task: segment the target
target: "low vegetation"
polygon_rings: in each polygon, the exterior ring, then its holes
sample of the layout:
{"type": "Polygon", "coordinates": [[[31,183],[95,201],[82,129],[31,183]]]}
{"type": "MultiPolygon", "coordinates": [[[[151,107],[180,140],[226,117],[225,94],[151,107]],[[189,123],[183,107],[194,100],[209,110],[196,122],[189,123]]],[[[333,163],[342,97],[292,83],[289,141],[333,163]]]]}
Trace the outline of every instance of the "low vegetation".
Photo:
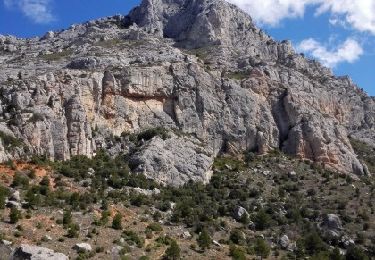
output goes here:
{"type": "Polygon", "coordinates": [[[53,53],[40,55],[40,59],[41,58],[47,61],[58,61],[62,59],[66,58],[72,55],[73,53],[73,51],[69,49],[66,49],[61,51],[53,53]]]}
{"type": "Polygon", "coordinates": [[[350,140],[353,148],[358,156],[359,156],[359,159],[363,161],[368,167],[370,172],[373,173],[375,173],[375,148],[370,146],[367,144],[361,141],[351,138],[350,140]]]}
{"type": "MultiPolygon", "coordinates": [[[[344,259],[339,252],[339,248],[348,250],[346,259],[370,259],[375,253],[375,229],[374,180],[370,177],[357,181],[341,174],[327,171],[305,162],[296,160],[277,152],[264,156],[247,153],[242,158],[225,156],[217,158],[214,163],[214,174],[209,185],[189,182],[182,187],[163,187],[141,175],[133,175],[128,167],[128,155],[113,157],[99,151],[93,159],[77,156],[66,162],[50,162],[43,157],[33,157],[32,162],[36,165],[20,170],[18,165],[8,166],[15,171],[11,182],[0,187],[0,212],[3,216],[4,221],[20,227],[15,232],[0,224],[6,238],[15,241],[28,237],[29,220],[38,223],[36,231],[41,233],[37,244],[49,246],[51,242],[42,237],[48,228],[62,244],[73,244],[82,241],[87,241],[99,248],[89,255],[76,254],[83,259],[93,257],[97,258],[104,257],[104,252],[117,245],[121,247],[119,254],[123,259],[132,258],[163,256],[167,259],[178,259],[186,254],[201,259],[219,258],[246,259],[257,257],[264,259],[344,259]],[[342,222],[344,235],[356,243],[346,247],[341,240],[326,236],[319,227],[323,216],[329,213],[337,214],[342,222]],[[18,190],[25,202],[21,210],[6,208],[5,201],[10,194],[9,186],[18,190]],[[290,240],[290,250],[279,246],[279,238],[286,234],[290,240]],[[149,190],[159,189],[160,193],[150,196],[135,192],[134,188],[149,190]],[[239,206],[249,212],[238,218],[234,218],[239,206]],[[45,169],[50,175],[42,175],[35,168],[45,169]],[[42,216],[50,220],[39,221],[42,216]],[[62,208],[61,216],[56,212],[62,208]],[[54,223],[52,228],[48,221],[54,223]]],[[[152,129],[134,136],[135,142],[149,139],[157,135],[163,137],[164,131],[160,129],[152,129]]]]}

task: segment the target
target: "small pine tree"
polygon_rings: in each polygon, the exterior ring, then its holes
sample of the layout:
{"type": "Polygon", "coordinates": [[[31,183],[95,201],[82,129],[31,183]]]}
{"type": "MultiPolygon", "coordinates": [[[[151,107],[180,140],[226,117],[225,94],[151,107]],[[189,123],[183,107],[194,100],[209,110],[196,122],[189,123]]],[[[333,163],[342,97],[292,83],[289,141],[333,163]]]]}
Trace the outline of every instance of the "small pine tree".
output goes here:
{"type": "Polygon", "coordinates": [[[180,256],[181,250],[179,246],[175,240],[172,240],[172,241],[169,248],[166,250],[165,254],[165,258],[169,260],[175,260],[180,259],[180,256]]]}
{"type": "Polygon", "coordinates": [[[238,247],[233,244],[230,247],[230,256],[232,256],[232,259],[235,260],[246,260],[246,252],[242,247],[238,247]]]}
{"type": "Polygon", "coordinates": [[[63,225],[66,226],[70,225],[72,222],[72,215],[70,210],[66,210],[65,212],[64,210],[63,217],[63,225]]]}
{"type": "Polygon", "coordinates": [[[112,228],[117,230],[121,230],[122,228],[122,215],[119,213],[117,213],[114,217],[112,223],[112,228]]]}
{"type": "Polygon", "coordinates": [[[5,209],[6,204],[5,201],[6,203],[6,198],[9,194],[9,192],[7,188],[3,187],[0,184],[0,209],[5,209]]]}
{"type": "Polygon", "coordinates": [[[305,235],[304,239],[305,241],[304,242],[306,251],[311,255],[318,253],[322,251],[326,250],[326,246],[325,246],[324,242],[319,235],[314,229],[313,231],[305,235]]]}
{"type": "Polygon", "coordinates": [[[110,212],[107,210],[103,210],[101,214],[100,225],[105,225],[107,224],[109,220],[110,212]]]}
{"type": "Polygon", "coordinates": [[[208,249],[212,243],[212,239],[209,234],[207,230],[205,229],[203,229],[199,236],[197,240],[198,244],[201,248],[203,250],[208,249]]]}
{"type": "Polygon", "coordinates": [[[21,214],[20,210],[16,209],[18,208],[13,207],[13,209],[12,207],[9,215],[10,219],[10,223],[14,224],[18,222],[21,218],[22,217],[21,214]]]}
{"type": "Polygon", "coordinates": [[[257,230],[263,230],[267,229],[270,225],[271,219],[270,215],[265,212],[264,210],[260,210],[255,216],[254,222],[257,230]]]}
{"type": "Polygon", "coordinates": [[[342,260],[344,259],[340,252],[340,250],[336,247],[330,254],[330,260],[342,260]]]}
{"type": "Polygon", "coordinates": [[[0,209],[5,209],[5,208],[6,202],[5,204],[6,199],[4,195],[2,194],[0,194],[0,209]]]}
{"type": "Polygon", "coordinates": [[[346,255],[346,260],[368,260],[369,258],[360,247],[356,246],[352,246],[348,248],[346,255]]]}
{"type": "Polygon", "coordinates": [[[72,238],[77,238],[79,237],[79,233],[80,229],[79,225],[75,223],[70,223],[68,226],[68,228],[67,237],[72,238]]]}
{"type": "Polygon", "coordinates": [[[44,176],[40,183],[40,185],[45,186],[49,186],[50,184],[50,180],[48,176],[44,176]]]}
{"type": "Polygon", "coordinates": [[[257,239],[255,245],[254,249],[255,249],[256,254],[262,258],[260,259],[267,258],[269,256],[270,252],[270,248],[266,242],[262,239],[257,239]]]}

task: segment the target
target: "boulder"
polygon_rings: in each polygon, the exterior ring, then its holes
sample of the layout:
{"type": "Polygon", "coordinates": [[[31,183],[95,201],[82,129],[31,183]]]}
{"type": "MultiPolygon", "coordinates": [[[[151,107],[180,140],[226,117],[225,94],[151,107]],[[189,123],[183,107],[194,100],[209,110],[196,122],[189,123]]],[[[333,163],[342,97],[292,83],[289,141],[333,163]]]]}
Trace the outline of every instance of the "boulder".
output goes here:
{"type": "Polygon", "coordinates": [[[10,208],[15,208],[19,210],[22,208],[22,204],[20,202],[12,201],[7,201],[6,204],[7,207],[10,208]]]}
{"type": "Polygon", "coordinates": [[[73,247],[76,251],[81,252],[91,252],[92,250],[92,248],[90,244],[86,243],[79,243],[77,244],[73,247]]]}
{"type": "Polygon", "coordinates": [[[340,219],[336,214],[328,214],[323,217],[323,220],[320,226],[322,228],[329,230],[339,231],[343,229],[341,220],[340,219]]]}
{"type": "Polygon", "coordinates": [[[190,239],[192,236],[189,231],[186,231],[182,233],[181,236],[182,238],[186,239],[190,239]]]}
{"type": "Polygon", "coordinates": [[[22,245],[16,248],[13,252],[10,258],[10,260],[69,260],[68,256],[65,255],[61,253],[58,253],[53,250],[47,248],[29,245],[23,244],[22,245]]]}
{"type": "Polygon", "coordinates": [[[114,246],[111,251],[110,253],[112,257],[111,259],[114,260],[120,260],[121,258],[121,250],[124,248],[121,246],[114,246]]]}
{"type": "Polygon", "coordinates": [[[152,196],[155,195],[160,194],[161,191],[159,189],[155,188],[153,190],[143,189],[136,187],[138,188],[128,188],[128,192],[130,192],[134,191],[134,192],[148,196],[152,196]]]}
{"type": "Polygon", "coordinates": [[[10,257],[12,251],[11,244],[13,244],[9,241],[3,240],[1,241],[0,242],[0,259],[8,260],[10,257]]]}
{"type": "Polygon", "coordinates": [[[86,57],[84,58],[79,58],[72,61],[67,65],[67,68],[71,69],[82,70],[92,69],[96,68],[99,65],[100,61],[96,58],[90,57],[86,57]]]}
{"type": "Polygon", "coordinates": [[[197,182],[208,183],[212,174],[211,167],[213,159],[210,155],[202,146],[199,140],[187,137],[180,137],[173,135],[170,138],[164,139],[160,137],[155,137],[144,145],[139,151],[131,157],[130,164],[134,171],[138,173],[143,173],[147,177],[152,179],[159,183],[166,185],[180,186],[189,181],[190,180],[197,182]]]}
{"type": "Polygon", "coordinates": [[[250,216],[249,215],[249,214],[246,209],[241,206],[237,206],[233,213],[233,217],[238,221],[240,221],[244,215],[250,216]]]}
{"type": "Polygon", "coordinates": [[[328,214],[323,217],[323,221],[319,224],[319,228],[321,231],[322,235],[328,239],[341,237],[340,236],[341,232],[343,228],[342,225],[340,218],[335,214],[328,214]]]}
{"type": "Polygon", "coordinates": [[[44,241],[52,241],[52,237],[48,235],[44,235],[43,238],[44,241]]]}
{"type": "Polygon", "coordinates": [[[20,192],[17,190],[13,192],[9,198],[10,201],[13,201],[20,202],[21,200],[20,192]]]}
{"type": "Polygon", "coordinates": [[[355,243],[354,239],[351,238],[346,235],[342,236],[340,240],[341,244],[344,248],[349,248],[351,246],[355,245],[355,243]]]}
{"type": "Polygon", "coordinates": [[[289,238],[287,235],[284,235],[280,238],[279,243],[282,249],[288,249],[290,243],[289,238]]]}
{"type": "Polygon", "coordinates": [[[55,37],[55,33],[53,31],[49,31],[40,39],[43,40],[49,40],[54,38],[55,37]]]}

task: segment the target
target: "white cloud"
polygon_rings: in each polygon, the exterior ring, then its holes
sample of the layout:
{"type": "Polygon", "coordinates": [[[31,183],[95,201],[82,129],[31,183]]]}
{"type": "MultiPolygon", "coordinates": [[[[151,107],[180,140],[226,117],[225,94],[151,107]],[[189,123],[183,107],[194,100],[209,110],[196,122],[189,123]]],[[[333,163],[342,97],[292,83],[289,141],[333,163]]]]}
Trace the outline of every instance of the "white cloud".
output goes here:
{"type": "Polygon", "coordinates": [[[52,12],[51,7],[51,0],[3,0],[6,8],[15,8],[20,9],[22,13],[33,21],[33,22],[41,24],[45,23],[49,23],[55,20],[56,19],[52,12]]]}
{"type": "Polygon", "coordinates": [[[274,26],[278,24],[282,19],[287,18],[293,18],[300,17],[304,16],[305,6],[316,0],[226,0],[234,4],[235,4],[247,12],[257,21],[261,23],[270,25],[274,26]]]}
{"type": "Polygon", "coordinates": [[[343,62],[347,62],[352,63],[359,59],[359,57],[363,54],[363,50],[360,44],[355,40],[349,37],[345,42],[341,44],[337,47],[333,49],[331,48],[329,49],[325,46],[315,40],[311,38],[303,41],[296,47],[298,51],[308,54],[322,62],[325,65],[329,67],[334,67],[338,64],[343,62]]]}
{"type": "Polygon", "coordinates": [[[375,0],[227,0],[227,1],[237,5],[251,15],[257,22],[274,26],[278,24],[282,20],[286,18],[294,18],[303,17],[306,7],[311,6],[316,9],[316,15],[328,12],[332,15],[331,22],[336,25],[340,25],[347,24],[356,30],[369,32],[375,35],[375,0]]]}
{"type": "Polygon", "coordinates": [[[346,23],[350,25],[355,29],[361,31],[368,31],[375,35],[375,0],[324,0],[317,11],[318,15],[324,12],[329,12],[333,14],[337,15],[336,20],[346,23]]]}

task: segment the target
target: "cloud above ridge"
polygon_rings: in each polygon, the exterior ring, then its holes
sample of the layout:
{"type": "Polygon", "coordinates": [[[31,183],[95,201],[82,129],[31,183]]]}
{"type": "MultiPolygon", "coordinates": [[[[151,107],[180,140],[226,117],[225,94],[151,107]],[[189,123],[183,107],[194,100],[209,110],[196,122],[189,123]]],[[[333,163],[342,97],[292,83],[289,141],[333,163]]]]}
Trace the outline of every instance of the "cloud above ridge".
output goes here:
{"type": "Polygon", "coordinates": [[[56,18],[52,12],[51,4],[52,4],[51,0],[3,0],[5,7],[9,9],[16,9],[21,11],[24,15],[30,19],[35,23],[40,24],[46,24],[52,22],[56,20],[56,18]]]}
{"type": "Polygon", "coordinates": [[[352,63],[358,60],[364,52],[360,44],[356,40],[349,38],[344,42],[335,48],[328,48],[317,41],[311,38],[303,41],[296,46],[296,49],[301,52],[303,52],[317,59],[321,62],[326,66],[333,68],[338,64],[344,62],[352,63]]]}
{"type": "Polygon", "coordinates": [[[247,12],[259,23],[272,26],[276,26],[284,19],[299,18],[303,17],[306,9],[308,6],[315,8],[315,14],[320,15],[324,13],[330,13],[332,25],[346,25],[356,30],[363,32],[369,32],[375,36],[375,0],[226,0],[229,2],[235,4],[247,12]]]}

